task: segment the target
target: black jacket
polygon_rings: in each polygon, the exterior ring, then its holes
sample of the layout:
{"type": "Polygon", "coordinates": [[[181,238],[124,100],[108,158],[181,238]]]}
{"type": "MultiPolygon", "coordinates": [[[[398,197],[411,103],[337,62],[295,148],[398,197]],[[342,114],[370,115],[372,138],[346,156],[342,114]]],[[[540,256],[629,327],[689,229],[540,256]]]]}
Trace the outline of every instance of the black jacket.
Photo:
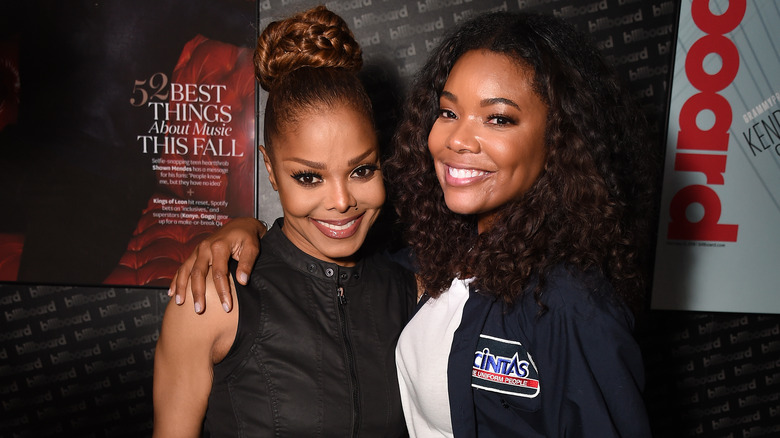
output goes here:
{"type": "Polygon", "coordinates": [[[649,438],[651,434],[642,394],[644,374],[641,352],[632,335],[633,317],[625,307],[614,301],[612,287],[602,275],[596,273],[570,272],[560,266],[548,276],[541,296],[548,309],[542,316],[530,290],[512,306],[499,299],[471,291],[463,311],[462,321],[455,333],[448,365],[448,380],[451,415],[455,437],[492,437],[649,438]]]}
{"type": "Polygon", "coordinates": [[[278,221],[262,240],[262,253],[255,266],[247,288],[235,283],[240,314],[236,339],[225,359],[214,367],[214,378],[204,425],[204,436],[254,437],[277,436],[300,437],[328,436],[399,437],[407,435],[400,403],[394,358],[396,341],[414,306],[416,287],[412,274],[380,255],[369,256],[349,268],[321,261],[302,252],[283,235],[278,221]]]}

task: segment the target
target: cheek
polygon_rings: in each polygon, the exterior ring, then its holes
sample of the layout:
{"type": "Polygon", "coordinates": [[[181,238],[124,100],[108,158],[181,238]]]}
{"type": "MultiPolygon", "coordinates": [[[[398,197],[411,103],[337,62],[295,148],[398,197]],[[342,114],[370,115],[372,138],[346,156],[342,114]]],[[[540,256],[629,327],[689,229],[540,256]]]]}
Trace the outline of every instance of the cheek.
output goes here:
{"type": "Polygon", "coordinates": [[[530,164],[530,171],[532,174],[532,179],[535,181],[543,169],[546,163],[546,155],[547,155],[545,146],[543,143],[537,145],[532,151],[529,157],[530,164]]]}
{"type": "Polygon", "coordinates": [[[509,184],[513,191],[519,193],[523,193],[531,187],[540,175],[545,163],[545,152],[542,148],[521,149],[521,153],[517,153],[518,149],[522,148],[522,145],[513,144],[503,150],[503,153],[493,155],[493,161],[500,166],[503,164],[506,171],[505,176],[505,184],[509,184]]]}
{"type": "Polygon", "coordinates": [[[535,133],[530,135],[528,134],[522,137],[526,141],[508,141],[505,143],[506,147],[504,150],[503,162],[508,163],[513,163],[518,173],[525,174],[524,178],[535,180],[538,175],[544,166],[546,158],[546,154],[544,142],[538,137],[542,134],[535,133]]]}
{"type": "Polygon", "coordinates": [[[433,124],[433,125],[429,133],[428,140],[428,150],[431,155],[435,155],[439,150],[443,148],[444,143],[442,130],[438,122],[433,124]]]}
{"type": "Polygon", "coordinates": [[[367,208],[371,208],[375,209],[379,208],[384,204],[385,198],[385,192],[383,183],[381,178],[376,178],[376,179],[355,190],[355,195],[359,202],[363,204],[367,208]]]}
{"type": "Polygon", "coordinates": [[[544,154],[542,151],[532,150],[522,155],[516,164],[517,169],[524,174],[524,178],[531,180],[535,180],[543,167],[544,163],[544,154]]]}
{"type": "Polygon", "coordinates": [[[285,214],[298,217],[306,216],[315,209],[319,201],[319,195],[312,191],[305,191],[293,186],[286,186],[282,185],[279,189],[279,197],[285,214]]]}

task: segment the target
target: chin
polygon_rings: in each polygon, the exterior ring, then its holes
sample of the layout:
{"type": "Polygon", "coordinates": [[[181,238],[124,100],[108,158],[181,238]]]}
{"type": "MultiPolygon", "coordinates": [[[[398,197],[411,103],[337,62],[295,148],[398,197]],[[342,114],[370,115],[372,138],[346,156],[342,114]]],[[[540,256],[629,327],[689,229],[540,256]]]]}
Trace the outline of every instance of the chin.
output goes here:
{"type": "Polygon", "coordinates": [[[362,245],[363,239],[358,240],[361,243],[353,242],[344,242],[336,247],[331,247],[331,251],[322,253],[332,260],[349,259],[355,256],[358,251],[362,245]]]}
{"type": "Polygon", "coordinates": [[[453,212],[457,214],[466,215],[476,214],[477,211],[473,202],[468,202],[471,200],[458,199],[459,197],[455,199],[448,199],[445,194],[445,203],[448,209],[453,212]]]}

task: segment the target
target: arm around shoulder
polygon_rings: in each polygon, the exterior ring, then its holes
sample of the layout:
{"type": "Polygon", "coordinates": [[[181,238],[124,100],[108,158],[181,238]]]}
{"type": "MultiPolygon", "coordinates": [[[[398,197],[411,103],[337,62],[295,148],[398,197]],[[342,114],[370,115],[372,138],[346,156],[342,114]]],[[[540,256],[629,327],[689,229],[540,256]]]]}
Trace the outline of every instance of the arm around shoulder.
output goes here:
{"type": "Polygon", "coordinates": [[[231,257],[238,261],[237,278],[241,284],[245,284],[260,251],[260,239],[267,230],[266,224],[254,218],[243,217],[233,219],[216,232],[199,243],[193,252],[178,269],[170,286],[169,293],[177,304],[183,304],[189,291],[192,295],[196,313],[201,313],[205,308],[205,287],[207,275],[211,274],[218,293],[218,300],[209,300],[213,303],[220,302],[227,313],[232,309],[232,298],[228,278],[228,262],[231,257]]]}

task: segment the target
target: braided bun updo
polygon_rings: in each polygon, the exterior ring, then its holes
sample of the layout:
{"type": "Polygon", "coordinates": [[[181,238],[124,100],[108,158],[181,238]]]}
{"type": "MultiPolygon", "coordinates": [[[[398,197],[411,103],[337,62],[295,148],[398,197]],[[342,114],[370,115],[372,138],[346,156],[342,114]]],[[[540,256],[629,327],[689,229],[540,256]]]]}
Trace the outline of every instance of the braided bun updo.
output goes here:
{"type": "Polygon", "coordinates": [[[362,51],[343,19],[323,6],[315,8],[299,13],[284,20],[272,22],[260,35],[254,57],[256,76],[263,89],[270,91],[276,80],[297,69],[304,67],[321,67],[344,68],[356,72],[362,67],[362,51]]]}
{"type": "Polygon", "coordinates": [[[264,119],[264,141],[268,152],[274,137],[299,121],[303,115],[330,110],[337,106],[345,105],[366,116],[368,121],[373,124],[373,114],[370,101],[364,88],[356,74],[362,66],[362,50],[344,20],[324,6],[318,6],[280,21],[271,22],[258,38],[254,59],[256,77],[262,88],[269,92],[264,119]]]}

